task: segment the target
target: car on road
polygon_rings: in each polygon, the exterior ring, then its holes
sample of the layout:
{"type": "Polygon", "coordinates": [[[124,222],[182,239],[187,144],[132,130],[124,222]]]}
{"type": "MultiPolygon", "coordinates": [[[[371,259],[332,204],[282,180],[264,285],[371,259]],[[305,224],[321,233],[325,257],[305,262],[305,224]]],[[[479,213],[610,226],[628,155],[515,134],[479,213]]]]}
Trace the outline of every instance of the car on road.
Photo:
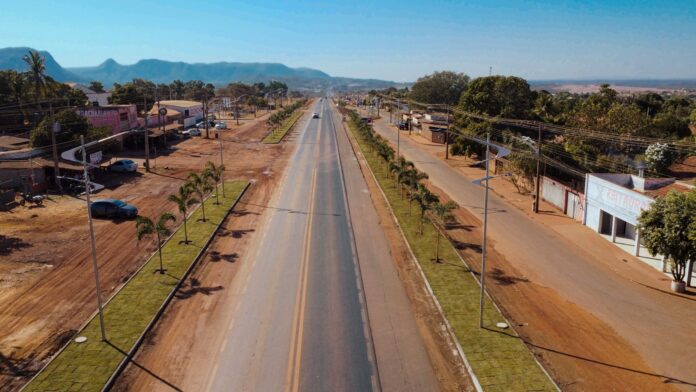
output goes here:
{"type": "Polygon", "coordinates": [[[312,114],[312,118],[317,119],[319,118],[319,114],[315,112],[312,114]]]}
{"type": "Polygon", "coordinates": [[[137,163],[129,159],[123,159],[113,162],[109,167],[109,171],[114,172],[136,172],[138,167],[137,163]]]}
{"type": "Polygon", "coordinates": [[[372,122],[372,118],[370,117],[362,117],[361,119],[364,123],[369,124],[373,123],[372,122]]]}
{"type": "Polygon", "coordinates": [[[398,128],[401,130],[408,130],[408,122],[404,121],[402,121],[398,123],[398,128]]]}
{"type": "MultiPolygon", "coordinates": [[[[201,121],[195,124],[196,129],[197,128],[205,128],[206,124],[206,122],[205,121],[201,121]]],[[[215,127],[216,124],[215,121],[209,120],[208,122],[208,126],[211,127],[215,127]]]]}
{"type": "Polygon", "coordinates": [[[219,122],[215,124],[215,128],[218,129],[227,129],[227,124],[224,122],[219,122]]]}
{"type": "Polygon", "coordinates": [[[117,199],[97,199],[90,203],[90,210],[93,218],[111,218],[126,219],[135,218],[138,214],[138,209],[134,206],[117,199]]]}
{"type": "Polygon", "coordinates": [[[191,129],[184,130],[182,133],[183,135],[191,137],[194,136],[201,136],[201,132],[199,128],[189,128],[191,129]]]}

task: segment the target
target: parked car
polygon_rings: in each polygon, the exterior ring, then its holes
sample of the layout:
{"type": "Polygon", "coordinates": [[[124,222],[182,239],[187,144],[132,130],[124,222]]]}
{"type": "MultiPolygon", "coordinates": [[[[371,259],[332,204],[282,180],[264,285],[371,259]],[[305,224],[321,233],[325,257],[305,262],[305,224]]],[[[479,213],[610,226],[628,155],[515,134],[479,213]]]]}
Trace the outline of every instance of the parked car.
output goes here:
{"type": "Polygon", "coordinates": [[[219,122],[215,124],[215,128],[218,129],[227,129],[227,124],[224,122],[219,122]]]}
{"type": "Polygon", "coordinates": [[[408,122],[404,121],[401,121],[400,123],[399,121],[398,128],[401,130],[408,130],[408,122]]]}
{"type": "Polygon", "coordinates": [[[191,137],[192,136],[201,136],[201,132],[200,129],[196,128],[191,128],[182,132],[183,135],[191,137]]]}
{"type": "Polygon", "coordinates": [[[117,218],[124,219],[135,218],[138,214],[138,209],[134,206],[117,199],[97,199],[90,203],[90,210],[93,217],[98,218],[117,218]]]}
{"type": "Polygon", "coordinates": [[[137,163],[129,159],[123,159],[113,162],[109,167],[109,171],[114,172],[136,172],[138,167],[137,163]]]}

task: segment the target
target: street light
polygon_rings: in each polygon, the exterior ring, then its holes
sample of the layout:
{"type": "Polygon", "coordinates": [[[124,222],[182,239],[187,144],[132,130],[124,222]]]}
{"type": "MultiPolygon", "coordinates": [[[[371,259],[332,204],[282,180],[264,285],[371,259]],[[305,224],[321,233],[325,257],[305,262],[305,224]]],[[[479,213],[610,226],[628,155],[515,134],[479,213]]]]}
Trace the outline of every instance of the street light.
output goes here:
{"type": "Polygon", "coordinates": [[[238,103],[240,99],[245,97],[249,94],[245,94],[238,97],[234,100],[235,106],[235,111],[236,125],[239,125],[239,114],[238,103]]]}

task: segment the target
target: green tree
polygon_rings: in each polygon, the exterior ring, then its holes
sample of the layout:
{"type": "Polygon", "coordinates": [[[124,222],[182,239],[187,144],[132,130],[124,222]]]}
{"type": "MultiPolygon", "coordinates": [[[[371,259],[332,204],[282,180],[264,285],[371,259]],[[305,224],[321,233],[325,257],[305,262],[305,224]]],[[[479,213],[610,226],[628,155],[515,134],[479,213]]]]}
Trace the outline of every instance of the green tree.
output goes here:
{"type": "Polygon", "coordinates": [[[650,207],[642,212],[638,220],[643,242],[652,255],[661,254],[665,256],[670,264],[670,271],[675,282],[681,282],[684,278],[687,260],[696,260],[696,243],[694,231],[696,227],[696,190],[686,193],[673,191],[665,196],[657,198],[650,207]]]}
{"type": "Polygon", "coordinates": [[[183,219],[184,227],[185,238],[184,243],[187,244],[189,243],[187,232],[187,215],[189,207],[193,205],[199,201],[193,197],[193,191],[189,183],[185,183],[179,187],[177,194],[171,194],[168,196],[168,200],[176,204],[179,211],[182,215],[183,219]]]}
{"type": "Polygon", "coordinates": [[[696,125],[696,109],[694,109],[691,113],[689,118],[690,122],[692,125],[696,125]]]}
{"type": "MultiPolygon", "coordinates": [[[[86,139],[91,140],[101,136],[106,136],[107,132],[102,129],[91,127],[86,118],[78,114],[73,109],[66,109],[55,114],[54,119],[61,127],[61,131],[56,134],[56,142],[61,143],[78,140],[81,135],[84,135],[86,139]]],[[[53,127],[53,120],[47,115],[30,133],[30,142],[33,147],[41,147],[51,145],[52,141],[51,134],[53,127]]]]}
{"type": "Polygon", "coordinates": [[[434,204],[439,201],[439,198],[434,194],[423,184],[419,184],[417,189],[418,189],[414,196],[414,200],[416,201],[419,206],[421,211],[420,220],[419,232],[423,235],[423,226],[426,213],[431,209],[434,204]]]}
{"type": "Polygon", "coordinates": [[[534,95],[528,83],[522,78],[511,76],[491,76],[477,78],[471,81],[461,96],[459,108],[466,112],[472,112],[493,117],[501,117],[519,119],[526,119],[530,117],[534,106],[534,95]]]}
{"type": "Polygon", "coordinates": [[[666,143],[655,143],[647,146],[645,153],[645,160],[650,170],[657,172],[664,172],[672,164],[674,156],[666,143]]]}
{"type": "Polygon", "coordinates": [[[466,74],[449,71],[441,71],[419,78],[412,87],[410,97],[416,101],[432,104],[446,104],[453,105],[457,104],[463,91],[465,90],[469,82],[469,78],[466,74]]]}
{"type": "MultiPolygon", "coordinates": [[[[212,161],[208,161],[204,170],[203,175],[206,178],[214,181],[215,187],[216,189],[221,181],[225,168],[224,164],[218,165],[216,166],[212,161]]],[[[220,204],[219,199],[219,191],[216,191],[216,200],[215,204],[218,205],[220,204]]]]}
{"type": "MultiPolygon", "coordinates": [[[[438,202],[434,203],[432,210],[438,222],[445,228],[456,220],[452,212],[454,209],[458,208],[457,203],[453,201],[449,201],[445,203],[438,202]]],[[[437,235],[436,251],[436,255],[435,262],[440,262],[440,240],[441,234],[439,229],[437,235]]]]}
{"type": "Polygon", "coordinates": [[[89,85],[89,88],[96,93],[103,93],[105,92],[103,84],[99,81],[91,81],[89,85]]]}
{"type": "Polygon", "coordinates": [[[37,51],[29,51],[22,59],[27,65],[29,69],[28,77],[33,87],[34,98],[37,102],[43,99],[46,94],[47,87],[49,83],[49,78],[46,74],[45,57],[41,56],[37,51]]]}
{"type": "Polygon", "coordinates": [[[194,172],[189,172],[187,179],[191,189],[198,197],[198,200],[200,200],[202,211],[202,221],[205,222],[206,221],[205,210],[205,199],[208,194],[213,190],[209,177],[194,172]]]}
{"type": "Polygon", "coordinates": [[[165,270],[163,267],[162,246],[162,237],[167,237],[171,232],[168,226],[168,222],[175,222],[176,220],[173,214],[166,212],[159,216],[156,225],[150,217],[136,216],[136,232],[138,241],[141,241],[145,237],[153,235],[156,235],[160,266],[159,270],[160,274],[164,274],[165,270]]]}

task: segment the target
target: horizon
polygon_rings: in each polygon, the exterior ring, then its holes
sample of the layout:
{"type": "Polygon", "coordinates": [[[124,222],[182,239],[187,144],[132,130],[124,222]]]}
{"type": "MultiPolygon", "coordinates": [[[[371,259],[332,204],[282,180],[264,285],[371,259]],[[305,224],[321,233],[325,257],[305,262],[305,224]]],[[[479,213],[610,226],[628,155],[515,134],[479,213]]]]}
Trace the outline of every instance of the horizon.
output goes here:
{"type": "Polygon", "coordinates": [[[329,4],[307,1],[291,4],[267,2],[229,5],[217,0],[201,6],[176,0],[166,8],[124,0],[115,5],[105,4],[106,9],[98,10],[85,1],[47,5],[29,1],[4,6],[3,31],[5,46],[26,46],[47,51],[65,68],[95,66],[110,58],[125,65],[149,58],[186,63],[241,62],[279,63],[295,68],[301,67],[321,70],[333,76],[378,79],[406,83],[437,70],[451,70],[475,77],[488,75],[490,66],[493,74],[515,75],[533,81],[615,79],[619,80],[668,79],[696,79],[696,53],[683,49],[696,46],[696,35],[691,33],[696,21],[696,5],[685,0],[666,3],[650,0],[636,4],[623,0],[554,2],[545,0],[531,4],[499,0],[466,4],[440,1],[423,6],[416,2],[385,2],[357,5],[329,4]],[[87,35],[83,33],[85,21],[98,22],[87,35]],[[35,23],[23,23],[30,12],[35,23]],[[159,45],[154,37],[159,37],[166,43],[159,45]],[[195,19],[181,15],[201,15],[195,19]]]}

